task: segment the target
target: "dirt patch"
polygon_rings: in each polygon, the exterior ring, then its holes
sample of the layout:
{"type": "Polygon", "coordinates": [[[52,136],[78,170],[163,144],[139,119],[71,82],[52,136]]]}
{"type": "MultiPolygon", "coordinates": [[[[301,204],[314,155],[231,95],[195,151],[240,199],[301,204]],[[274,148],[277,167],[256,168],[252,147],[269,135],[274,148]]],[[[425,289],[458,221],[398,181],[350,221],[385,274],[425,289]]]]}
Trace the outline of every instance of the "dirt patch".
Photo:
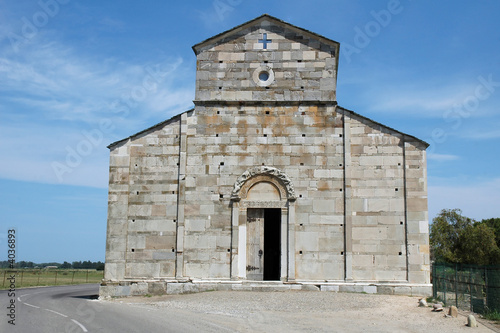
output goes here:
{"type": "Polygon", "coordinates": [[[447,318],[443,315],[448,311],[432,312],[430,308],[418,308],[418,297],[322,292],[298,291],[270,292],[215,291],[185,295],[172,295],[149,297],[135,297],[113,300],[135,306],[154,308],[160,311],[192,313],[197,321],[206,321],[219,326],[222,331],[255,332],[438,332],[500,332],[500,331],[490,323],[480,320],[478,329],[466,327],[466,313],[462,312],[457,318],[447,318]]]}

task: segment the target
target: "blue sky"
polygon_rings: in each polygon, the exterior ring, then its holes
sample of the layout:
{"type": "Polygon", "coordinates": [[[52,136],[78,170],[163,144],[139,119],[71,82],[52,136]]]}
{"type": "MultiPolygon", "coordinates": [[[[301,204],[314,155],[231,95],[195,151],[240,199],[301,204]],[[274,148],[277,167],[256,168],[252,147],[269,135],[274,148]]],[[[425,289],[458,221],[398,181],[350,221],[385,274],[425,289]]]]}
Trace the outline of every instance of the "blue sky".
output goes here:
{"type": "Polygon", "coordinates": [[[470,1],[417,1],[413,0],[341,1],[322,0],[298,1],[225,0],[185,1],[92,1],[70,0],[14,1],[0,0],[0,206],[2,217],[0,224],[0,243],[5,244],[7,230],[13,226],[18,232],[18,260],[47,261],[104,260],[107,206],[108,144],[123,138],[190,108],[194,99],[195,59],[191,46],[221,32],[266,13],[341,43],[337,98],[340,105],[382,123],[429,142],[428,158],[429,214],[431,220],[442,208],[461,208],[466,216],[476,219],[500,217],[500,172],[499,163],[500,129],[500,3],[496,0],[470,1]]]}

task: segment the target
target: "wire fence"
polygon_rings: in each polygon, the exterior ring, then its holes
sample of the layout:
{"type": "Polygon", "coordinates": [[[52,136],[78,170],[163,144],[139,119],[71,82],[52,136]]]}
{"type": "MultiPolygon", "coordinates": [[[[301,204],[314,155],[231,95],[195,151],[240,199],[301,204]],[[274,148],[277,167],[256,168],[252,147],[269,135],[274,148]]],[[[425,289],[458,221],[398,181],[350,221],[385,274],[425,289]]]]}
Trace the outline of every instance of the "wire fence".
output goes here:
{"type": "Polygon", "coordinates": [[[444,302],[447,305],[454,305],[458,308],[472,311],[476,313],[485,313],[493,311],[500,312],[500,266],[486,266],[453,264],[433,264],[432,269],[433,297],[444,302]]]}
{"type": "Polygon", "coordinates": [[[41,286],[67,285],[72,284],[98,283],[103,279],[104,273],[103,271],[91,270],[47,269],[17,269],[19,270],[0,269],[1,289],[8,289],[12,286],[17,288],[41,286]]]}

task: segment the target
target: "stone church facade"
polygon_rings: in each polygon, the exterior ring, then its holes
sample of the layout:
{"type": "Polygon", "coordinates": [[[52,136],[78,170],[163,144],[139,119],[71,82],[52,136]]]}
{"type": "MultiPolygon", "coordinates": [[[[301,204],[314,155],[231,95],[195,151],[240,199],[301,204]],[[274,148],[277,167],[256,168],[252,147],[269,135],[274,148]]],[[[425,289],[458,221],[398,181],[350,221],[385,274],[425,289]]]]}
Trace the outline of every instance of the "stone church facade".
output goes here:
{"type": "Polygon", "coordinates": [[[194,108],[109,146],[110,150],[109,199],[105,272],[100,295],[111,296],[184,292],[212,289],[250,290],[254,288],[299,289],[414,294],[431,294],[430,275],[427,194],[426,153],[427,143],[362,116],[337,104],[336,95],[339,43],[268,15],[264,15],[193,46],[197,61],[196,90],[194,108]]]}

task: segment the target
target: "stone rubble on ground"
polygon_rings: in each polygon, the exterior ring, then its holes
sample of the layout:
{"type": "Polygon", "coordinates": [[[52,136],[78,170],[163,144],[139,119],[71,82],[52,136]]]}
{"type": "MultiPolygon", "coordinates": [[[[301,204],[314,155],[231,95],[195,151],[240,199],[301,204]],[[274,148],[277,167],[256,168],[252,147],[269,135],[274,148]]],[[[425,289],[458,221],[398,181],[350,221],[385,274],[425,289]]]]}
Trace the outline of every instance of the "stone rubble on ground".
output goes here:
{"type": "Polygon", "coordinates": [[[477,322],[475,317],[472,314],[468,316],[467,321],[467,326],[470,327],[478,327],[477,322]]]}
{"type": "Polygon", "coordinates": [[[422,307],[427,307],[428,305],[425,299],[423,298],[422,297],[419,301],[419,305],[417,306],[422,307]]]}
{"type": "Polygon", "coordinates": [[[443,311],[443,305],[441,303],[437,303],[433,305],[433,311],[437,312],[442,311],[443,311]]]}
{"type": "Polygon", "coordinates": [[[452,306],[449,308],[448,315],[454,318],[457,318],[458,316],[458,310],[456,306],[452,306]]]}

